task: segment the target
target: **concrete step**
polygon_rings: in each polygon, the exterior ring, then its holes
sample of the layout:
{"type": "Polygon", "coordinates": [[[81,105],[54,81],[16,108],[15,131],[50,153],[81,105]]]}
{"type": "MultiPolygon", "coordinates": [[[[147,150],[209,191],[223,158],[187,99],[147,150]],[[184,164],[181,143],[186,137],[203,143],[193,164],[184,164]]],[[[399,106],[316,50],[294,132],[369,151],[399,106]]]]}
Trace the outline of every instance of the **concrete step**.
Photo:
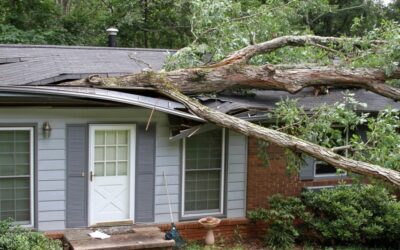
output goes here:
{"type": "Polygon", "coordinates": [[[108,249],[112,250],[117,249],[161,249],[165,250],[174,248],[175,242],[172,240],[164,240],[164,234],[156,227],[146,227],[124,226],[120,226],[116,227],[104,227],[92,229],[70,229],[65,231],[64,236],[66,242],[70,245],[71,249],[78,250],[89,250],[108,249]],[[91,238],[88,234],[96,230],[99,230],[111,236],[110,238],[102,240],[91,238]]]}

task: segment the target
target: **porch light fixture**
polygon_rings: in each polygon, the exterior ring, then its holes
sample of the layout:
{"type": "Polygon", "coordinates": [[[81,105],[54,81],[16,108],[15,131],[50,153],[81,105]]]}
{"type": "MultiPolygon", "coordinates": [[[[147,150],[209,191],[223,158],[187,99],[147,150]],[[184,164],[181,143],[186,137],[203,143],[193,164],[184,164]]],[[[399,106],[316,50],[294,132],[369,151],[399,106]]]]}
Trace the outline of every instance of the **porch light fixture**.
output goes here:
{"type": "Polygon", "coordinates": [[[48,121],[44,122],[42,127],[43,137],[44,139],[48,139],[50,137],[52,128],[51,127],[48,121]]]}

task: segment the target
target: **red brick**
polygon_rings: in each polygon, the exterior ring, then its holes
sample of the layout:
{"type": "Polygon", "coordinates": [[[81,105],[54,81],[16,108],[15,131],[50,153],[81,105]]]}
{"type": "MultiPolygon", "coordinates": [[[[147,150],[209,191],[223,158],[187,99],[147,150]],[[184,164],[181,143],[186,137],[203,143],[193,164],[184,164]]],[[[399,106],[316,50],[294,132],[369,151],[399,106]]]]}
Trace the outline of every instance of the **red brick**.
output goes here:
{"type": "Polygon", "coordinates": [[[258,156],[258,147],[256,139],[250,138],[248,148],[248,166],[247,189],[247,209],[250,210],[261,207],[268,208],[268,197],[269,197],[275,194],[281,194],[285,196],[299,196],[303,188],[313,186],[334,185],[338,182],[334,180],[302,181],[299,180],[297,173],[292,173],[291,176],[288,176],[286,168],[287,163],[284,157],[284,149],[274,144],[269,145],[267,151],[270,161],[268,167],[265,167],[263,162],[258,156]]]}

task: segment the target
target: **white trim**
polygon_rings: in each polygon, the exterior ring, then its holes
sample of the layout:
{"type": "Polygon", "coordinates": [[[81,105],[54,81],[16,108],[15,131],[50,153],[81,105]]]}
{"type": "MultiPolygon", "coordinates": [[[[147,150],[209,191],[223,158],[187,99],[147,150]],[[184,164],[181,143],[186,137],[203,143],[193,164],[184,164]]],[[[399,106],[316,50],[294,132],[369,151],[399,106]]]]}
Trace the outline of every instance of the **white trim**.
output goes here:
{"type": "Polygon", "coordinates": [[[129,185],[129,218],[125,221],[134,221],[135,215],[135,188],[136,148],[136,124],[89,124],[89,145],[88,179],[88,226],[94,225],[93,222],[91,210],[92,210],[92,204],[91,196],[92,186],[93,182],[90,181],[90,171],[94,171],[94,134],[95,130],[129,130],[130,132],[129,144],[130,148],[129,156],[130,166],[128,173],[129,185]]]}
{"type": "MultiPolygon", "coordinates": [[[[190,212],[185,214],[185,177],[186,163],[185,165],[186,159],[186,138],[183,138],[182,161],[182,177],[181,181],[182,185],[181,194],[181,218],[196,217],[214,215],[223,215],[224,213],[224,202],[225,196],[224,198],[225,176],[225,132],[225,128],[222,128],[222,145],[221,160],[220,193],[220,206],[219,211],[213,212],[208,212],[210,213],[205,212],[203,213],[196,211],[194,213],[190,213],[190,212]]],[[[209,210],[204,210],[207,211],[211,211],[209,210]]]]}
{"type": "MultiPolygon", "coordinates": [[[[29,140],[30,138],[30,192],[30,220],[29,224],[20,224],[21,226],[28,227],[32,227],[34,226],[35,216],[35,208],[34,203],[35,205],[34,184],[35,177],[34,166],[34,144],[34,128],[32,127],[0,127],[0,131],[29,131],[30,135],[29,140]]],[[[15,223],[19,224],[18,222],[15,223]]]]}

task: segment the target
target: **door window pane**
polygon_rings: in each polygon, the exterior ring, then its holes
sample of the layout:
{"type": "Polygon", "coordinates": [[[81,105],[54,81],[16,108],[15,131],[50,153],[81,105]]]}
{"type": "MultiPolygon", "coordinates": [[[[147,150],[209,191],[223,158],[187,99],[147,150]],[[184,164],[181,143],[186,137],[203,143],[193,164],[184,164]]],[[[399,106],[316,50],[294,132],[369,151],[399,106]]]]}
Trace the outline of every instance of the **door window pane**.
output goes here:
{"type": "Polygon", "coordinates": [[[94,153],[95,167],[95,176],[112,176],[121,175],[119,176],[127,175],[128,171],[129,161],[129,137],[130,133],[129,130],[95,130],[95,148],[94,153]]]}
{"type": "Polygon", "coordinates": [[[105,171],[104,170],[104,166],[105,168],[104,162],[96,162],[94,168],[95,176],[104,176],[105,171]]]}
{"type": "Polygon", "coordinates": [[[116,163],[114,162],[107,162],[106,165],[106,176],[115,176],[116,174],[116,163]]]}

